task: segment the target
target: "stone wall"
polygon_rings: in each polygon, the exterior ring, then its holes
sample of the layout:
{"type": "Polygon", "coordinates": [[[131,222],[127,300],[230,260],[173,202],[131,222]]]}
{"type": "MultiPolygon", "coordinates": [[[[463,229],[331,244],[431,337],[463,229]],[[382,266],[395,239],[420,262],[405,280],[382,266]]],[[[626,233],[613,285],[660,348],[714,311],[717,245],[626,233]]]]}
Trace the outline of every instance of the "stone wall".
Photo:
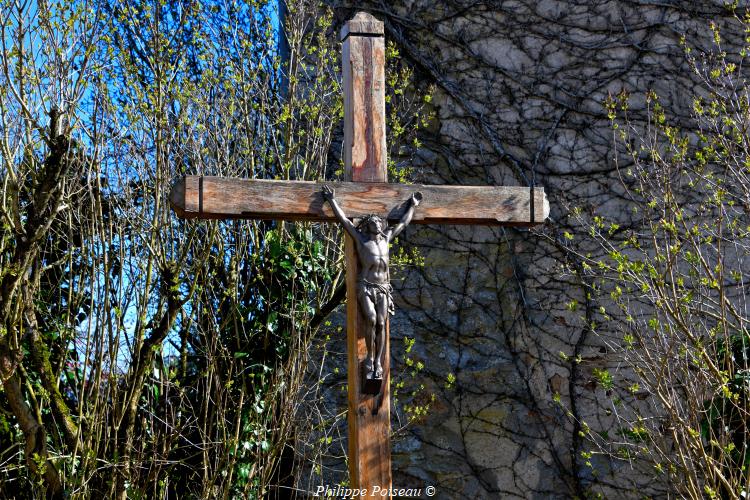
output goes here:
{"type": "MultiPolygon", "coordinates": [[[[568,498],[597,492],[613,498],[662,496],[671,485],[653,479],[652,471],[634,470],[628,462],[612,462],[595,454],[587,465],[580,454],[590,449],[579,433],[581,420],[601,431],[612,427],[605,390],[596,384],[591,370],[614,364],[605,346],[606,325],[595,335],[588,327],[595,305],[588,300],[583,283],[564,270],[579,265],[572,245],[562,236],[564,231],[576,232],[566,217],[573,206],[603,211],[627,219],[618,209],[621,195],[619,173],[613,161],[613,133],[602,103],[608,94],[626,89],[635,95],[653,89],[673,108],[680,109],[694,85],[685,67],[679,40],[683,33],[692,45],[706,44],[709,20],[715,20],[738,39],[722,2],[576,1],[572,0],[454,1],[401,0],[392,2],[331,2],[340,21],[365,8],[386,22],[386,34],[417,69],[420,83],[437,85],[434,103],[437,119],[418,149],[415,181],[429,183],[544,186],[551,203],[551,222],[539,230],[437,226],[409,228],[404,245],[419,247],[425,261],[424,267],[404,270],[395,281],[398,311],[391,324],[393,376],[405,380],[399,404],[411,404],[410,391],[417,388],[416,404],[435,396],[428,415],[400,432],[393,444],[394,485],[401,487],[435,485],[440,498],[568,498]],[[411,377],[406,357],[426,365],[416,379],[411,377]],[[411,353],[405,353],[403,338],[417,339],[411,353]],[[567,306],[573,299],[580,305],[574,312],[567,306]],[[562,406],[552,401],[555,392],[561,395],[562,406]]],[[[341,377],[326,378],[332,417],[346,405],[341,377]]],[[[322,473],[333,482],[345,478],[345,464],[332,458],[322,473]]],[[[325,372],[346,364],[341,345],[333,343],[325,372]]],[[[404,413],[395,412],[394,429],[403,425],[404,413]]]]}

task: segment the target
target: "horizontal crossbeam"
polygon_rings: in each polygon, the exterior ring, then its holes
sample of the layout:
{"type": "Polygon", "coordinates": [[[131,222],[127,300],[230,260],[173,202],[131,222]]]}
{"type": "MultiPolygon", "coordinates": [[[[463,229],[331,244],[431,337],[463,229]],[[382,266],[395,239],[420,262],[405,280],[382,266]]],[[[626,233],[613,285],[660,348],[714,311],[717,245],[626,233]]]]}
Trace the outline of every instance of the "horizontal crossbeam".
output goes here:
{"type": "Polygon", "coordinates": [[[407,207],[406,202],[414,192],[422,192],[422,201],[415,213],[412,223],[529,226],[543,223],[549,213],[549,206],[543,188],[495,186],[465,186],[337,182],[283,181],[227,178],[203,176],[188,176],[175,183],[170,196],[171,204],[180,217],[210,219],[252,219],[336,222],[335,217],[329,206],[323,203],[321,192],[322,184],[334,187],[336,199],[348,217],[354,218],[375,213],[390,220],[398,220],[407,207]]]}

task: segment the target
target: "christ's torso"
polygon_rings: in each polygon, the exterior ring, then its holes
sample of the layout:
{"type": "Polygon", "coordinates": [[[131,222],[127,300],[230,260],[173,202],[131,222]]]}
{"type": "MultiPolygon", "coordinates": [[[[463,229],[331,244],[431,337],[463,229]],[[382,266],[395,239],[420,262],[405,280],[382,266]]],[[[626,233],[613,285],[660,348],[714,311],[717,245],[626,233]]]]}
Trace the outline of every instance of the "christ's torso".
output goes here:
{"type": "Polygon", "coordinates": [[[368,282],[375,283],[384,284],[389,282],[389,275],[388,271],[389,257],[388,239],[384,237],[380,237],[376,239],[370,239],[360,243],[358,250],[358,254],[361,267],[361,277],[368,282]]]}

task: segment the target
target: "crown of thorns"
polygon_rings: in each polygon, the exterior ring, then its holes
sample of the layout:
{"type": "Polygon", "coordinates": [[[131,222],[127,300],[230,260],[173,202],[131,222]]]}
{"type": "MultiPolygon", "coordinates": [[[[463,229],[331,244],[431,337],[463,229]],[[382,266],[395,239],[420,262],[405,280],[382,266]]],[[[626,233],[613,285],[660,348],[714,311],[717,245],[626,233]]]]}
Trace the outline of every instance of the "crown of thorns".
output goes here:
{"type": "Polygon", "coordinates": [[[357,224],[357,230],[366,227],[369,222],[374,221],[381,225],[383,222],[383,218],[378,215],[374,214],[370,214],[363,216],[357,224]]]}

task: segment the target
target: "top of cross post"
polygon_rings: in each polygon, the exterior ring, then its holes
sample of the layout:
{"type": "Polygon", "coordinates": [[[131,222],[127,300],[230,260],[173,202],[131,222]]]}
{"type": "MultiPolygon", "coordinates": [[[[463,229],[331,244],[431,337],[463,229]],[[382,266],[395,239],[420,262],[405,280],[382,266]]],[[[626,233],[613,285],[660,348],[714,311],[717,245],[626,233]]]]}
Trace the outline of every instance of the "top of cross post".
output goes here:
{"type": "Polygon", "coordinates": [[[345,23],[342,28],[340,34],[340,40],[343,41],[350,35],[370,36],[384,36],[384,23],[369,13],[362,11],[356,13],[354,17],[345,23]]]}

